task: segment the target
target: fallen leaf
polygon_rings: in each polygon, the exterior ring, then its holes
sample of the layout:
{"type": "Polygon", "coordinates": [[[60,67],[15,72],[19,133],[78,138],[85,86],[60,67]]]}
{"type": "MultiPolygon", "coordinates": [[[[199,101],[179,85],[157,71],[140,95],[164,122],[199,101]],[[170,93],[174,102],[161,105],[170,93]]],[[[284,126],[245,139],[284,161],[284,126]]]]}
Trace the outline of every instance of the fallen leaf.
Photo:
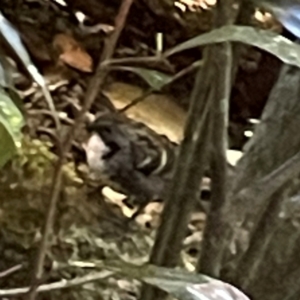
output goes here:
{"type": "Polygon", "coordinates": [[[57,34],[53,40],[53,45],[55,49],[59,52],[59,59],[66,64],[70,66],[83,72],[89,73],[93,71],[93,62],[91,57],[75,39],[69,35],[65,34],[57,34]]]}

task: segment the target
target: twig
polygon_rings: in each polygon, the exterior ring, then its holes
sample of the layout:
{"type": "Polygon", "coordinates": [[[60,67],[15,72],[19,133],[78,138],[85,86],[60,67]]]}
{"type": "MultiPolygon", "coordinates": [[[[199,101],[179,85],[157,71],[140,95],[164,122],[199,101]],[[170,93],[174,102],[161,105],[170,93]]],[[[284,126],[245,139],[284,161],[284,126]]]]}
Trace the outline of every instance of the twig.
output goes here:
{"type": "Polygon", "coordinates": [[[52,113],[54,121],[56,126],[57,134],[60,135],[61,125],[58,114],[55,107],[53,99],[48,88],[45,83],[40,85],[43,93],[44,99],[45,97],[46,102],[48,105],[51,113],[52,113]]]}
{"type": "Polygon", "coordinates": [[[119,10],[119,12],[115,20],[115,30],[105,41],[103,52],[96,70],[96,74],[91,80],[88,86],[83,106],[81,111],[75,119],[74,124],[71,128],[59,152],[59,158],[56,164],[54,172],[53,182],[51,190],[50,199],[44,230],[32,279],[32,286],[29,292],[28,300],[34,300],[38,283],[41,279],[43,274],[43,267],[50,236],[52,232],[57,201],[61,189],[63,173],[62,169],[66,155],[71,147],[73,138],[76,131],[84,119],[85,114],[90,108],[99,93],[108,72],[108,70],[103,67],[103,62],[111,58],[113,55],[117,42],[125,24],[126,19],[133,1],[134,0],[123,0],[119,10]]]}
{"type": "Polygon", "coordinates": [[[42,126],[38,126],[40,127],[37,127],[36,132],[41,133],[47,134],[52,140],[53,141],[55,142],[55,145],[58,145],[60,142],[59,138],[56,133],[53,129],[42,126]]]}
{"type": "MultiPolygon", "coordinates": [[[[48,292],[56,290],[68,288],[85,284],[91,282],[106,278],[111,276],[114,272],[105,270],[106,271],[103,271],[91,274],[70,280],[61,280],[61,281],[48,284],[44,284],[39,286],[36,291],[37,293],[44,292],[48,292]]],[[[30,289],[30,287],[20,287],[22,288],[8,289],[4,290],[0,290],[0,297],[10,297],[17,296],[28,293],[30,289]]]]}
{"type": "Polygon", "coordinates": [[[124,107],[118,110],[119,113],[123,113],[128,110],[134,106],[135,106],[144,100],[149,96],[155,91],[154,89],[150,89],[144,93],[140,96],[139,96],[134,99],[128,104],[124,107]]]}
{"type": "Polygon", "coordinates": [[[21,269],[22,268],[22,264],[19,264],[15,266],[8,269],[4,271],[0,272],[0,278],[2,278],[7,276],[21,269]]]}
{"type": "MultiPolygon", "coordinates": [[[[191,72],[199,67],[200,67],[203,65],[203,61],[201,60],[202,61],[197,61],[190,65],[186,68],[180,71],[176,74],[174,76],[171,80],[171,81],[166,84],[163,88],[164,88],[175,82],[177,80],[191,72]]],[[[141,102],[152,93],[156,91],[157,90],[152,88],[150,89],[140,96],[134,99],[127,105],[118,111],[119,113],[123,113],[132,107],[140,103],[141,102]]]]}
{"type": "Polygon", "coordinates": [[[170,63],[164,56],[150,56],[146,57],[136,57],[122,58],[112,59],[105,62],[104,66],[106,66],[112,68],[116,68],[116,67],[121,65],[122,66],[127,65],[131,66],[135,65],[142,66],[140,65],[145,65],[149,67],[151,66],[155,68],[156,67],[167,70],[172,71],[174,70],[173,66],[170,63]]]}
{"type": "MultiPolygon", "coordinates": [[[[53,117],[53,115],[49,110],[43,109],[31,109],[33,110],[28,110],[28,115],[42,115],[40,114],[46,115],[52,117],[53,117]]],[[[67,117],[68,116],[63,116],[58,113],[58,115],[59,119],[63,121],[69,125],[73,125],[74,121],[72,119],[67,117]]]]}
{"type": "Polygon", "coordinates": [[[130,65],[134,63],[143,63],[156,62],[156,63],[160,62],[159,58],[155,56],[149,56],[147,57],[131,57],[110,59],[106,61],[103,65],[106,66],[118,65],[122,65],[129,64],[130,65]]]}

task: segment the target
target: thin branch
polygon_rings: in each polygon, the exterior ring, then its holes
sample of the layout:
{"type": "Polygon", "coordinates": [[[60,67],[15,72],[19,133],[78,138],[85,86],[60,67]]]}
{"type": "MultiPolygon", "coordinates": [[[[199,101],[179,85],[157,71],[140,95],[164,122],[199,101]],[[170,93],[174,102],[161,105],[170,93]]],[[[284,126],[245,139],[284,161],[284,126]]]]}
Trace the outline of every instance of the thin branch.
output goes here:
{"type": "MultiPolygon", "coordinates": [[[[200,67],[202,67],[203,63],[202,59],[201,61],[197,61],[190,65],[184,69],[180,71],[176,74],[174,75],[170,82],[167,83],[162,89],[163,89],[175,82],[175,81],[180,79],[181,77],[185,76],[189,73],[200,67]]],[[[136,105],[145,100],[145,98],[149,96],[152,93],[156,91],[157,90],[152,88],[150,89],[140,96],[134,99],[127,105],[118,111],[119,113],[123,113],[132,107],[136,105]]]]}
{"type": "Polygon", "coordinates": [[[22,264],[19,264],[15,266],[8,269],[4,271],[0,272],[0,278],[2,278],[8,276],[13,273],[21,269],[22,268],[22,264]]]}
{"type": "Polygon", "coordinates": [[[161,57],[153,56],[150,56],[146,57],[130,57],[120,58],[110,59],[106,61],[103,65],[106,66],[114,66],[119,65],[123,66],[128,64],[129,65],[135,64],[135,63],[139,64],[144,63],[162,63],[162,61],[161,57]]]}
{"type": "Polygon", "coordinates": [[[58,113],[54,104],[54,102],[49,90],[46,85],[47,84],[42,84],[41,86],[40,84],[43,94],[43,95],[48,105],[53,117],[55,123],[56,129],[58,136],[60,136],[61,128],[61,124],[58,113]]]}
{"type": "Polygon", "coordinates": [[[140,67],[145,66],[152,69],[156,69],[168,71],[173,72],[174,68],[167,59],[163,56],[159,56],[155,55],[157,56],[139,57],[130,57],[107,60],[103,66],[108,67],[113,69],[117,69],[118,66],[123,66],[127,65],[132,66],[136,65],[140,67]]]}
{"type": "Polygon", "coordinates": [[[134,99],[128,104],[122,108],[118,110],[119,113],[123,113],[140,103],[153,93],[156,90],[152,89],[150,89],[144,93],[140,96],[139,96],[134,99]]]}
{"type": "MultiPolygon", "coordinates": [[[[41,285],[37,288],[36,292],[38,293],[45,292],[51,292],[51,291],[63,289],[81,285],[91,282],[103,279],[105,279],[111,276],[115,272],[105,270],[100,272],[95,273],[86,275],[86,276],[75,278],[71,280],[61,280],[61,281],[48,284],[41,285]]],[[[0,290],[0,297],[13,297],[28,293],[30,289],[30,287],[20,287],[22,288],[8,289],[4,290],[0,290]]]]}
{"type": "Polygon", "coordinates": [[[43,268],[50,237],[53,229],[54,217],[57,203],[62,184],[63,171],[62,171],[65,158],[71,147],[73,138],[76,131],[84,119],[86,112],[88,112],[91,106],[99,93],[108,72],[108,70],[103,67],[103,62],[112,58],[119,37],[123,29],[131,6],[134,0],[123,0],[115,20],[115,30],[105,41],[103,52],[96,70],[96,74],[91,80],[88,86],[83,106],[81,111],[75,119],[74,124],[70,129],[61,149],[59,149],[60,155],[55,167],[52,188],[51,187],[50,201],[46,218],[45,226],[33,275],[32,280],[32,287],[29,293],[28,300],[34,300],[36,295],[37,283],[41,280],[43,273],[43,268]]]}

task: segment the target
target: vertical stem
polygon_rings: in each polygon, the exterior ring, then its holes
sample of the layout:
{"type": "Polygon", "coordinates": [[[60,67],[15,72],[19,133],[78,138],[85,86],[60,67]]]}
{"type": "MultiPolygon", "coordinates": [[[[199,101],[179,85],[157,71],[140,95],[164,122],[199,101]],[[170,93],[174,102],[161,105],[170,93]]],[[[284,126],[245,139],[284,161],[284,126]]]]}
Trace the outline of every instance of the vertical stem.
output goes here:
{"type": "MultiPolygon", "coordinates": [[[[199,189],[199,183],[203,175],[209,141],[210,141],[210,131],[211,117],[210,110],[213,97],[213,92],[211,88],[211,84],[214,72],[211,66],[211,54],[208,47],[205,52],[204,65],[198,72],[191,98],[191,102],[183,141],[181,145],[179,154],[175,168],[175,173],[165,205],[162,215],[162,219],[150,257],[150,263],[160,266],[171,267],[175,267],[180,257],[182,242],[186,234],[187,227],[191,213],[193,209],[199,189]]],[[[144,285],[142,290],[140,299],[144,300],[157,299],[163,299],[165,294],[150,286],[144,285]]]]}
{"type": "Polygon", "coordinates": [[[198,271],[214,277],[218,277],[221,266],[221,256],[219,244],[218,242],[223,233],[223,224],[221,212],[226,200],[227,186],[227,157],[226,159],[227,145],[228,117],[228,105],[231,87],[231,63],[232,59],[231,52],[231,46],[228,42],[222,45],[216,46],[214,53],[216,53],[215,60],[218,77],[215,82],[216,86],[214,103],[213,116],[212,145],[213,148],[211,160],[212,191],[210,211],[207,218],[201,254],[197,267],[198,271]],[[221,61],[226,64],[223,68],[221,61]]]}
{"type": "MultiPolygon", "coordinates": [[[[227,42],[220,45],[216,45],[213,50],[214,56],[214,66],[216,70],[216,77],[214,83],[215,96],[213,108],[212,155],[212,161],[211,165],[212,173],[212,190],[211,205],[206,224],[200,257],[197,266],[197,271],[201,272],[214,277],[219,277],[221,268],[222,252],[220,248],[219,242],[223,236],[224,227],[221,213],[226,201],[227,183],[227,161],[226,154],[228,146],[227,144],[228,126],[228,111],[231,88],[232,68],[232,51],[231,44],[227,42]]],[[[216,23],[217,27],[231,23],[231,13],[230,1],[219,0],[217,4],[216,23]]]]}
{"type": "Polygon", "coordinates": [[[64,142],[61,146],[59,158],[56,164],[54,174],[48,210],[47,213],[44,230],[32,278],[32,283],[28,298],[30,300],[34,300],[36,296],[36,290],[42,278],[45,258],[49,242],[49,239],[53,230],[54,216],[58,199],[62,184],[62,178],[63,172],[62,170],[66,155],[70,149],[74,135],[74,134],[80,125],[86,113],[90,108],[99,93],[108,72],[107,69],[103,68],[103,62],[111,58],[113,55],[119,37],[123,29],[131,6],[134,0],[123,0],[120,7],[118,14],[115,20],[115,30],[105,41],[104,48],[95,75],[90,82],[87,89],[85,100],[82,109],[76,118],[74,124],[71,128],[64,142]]]}

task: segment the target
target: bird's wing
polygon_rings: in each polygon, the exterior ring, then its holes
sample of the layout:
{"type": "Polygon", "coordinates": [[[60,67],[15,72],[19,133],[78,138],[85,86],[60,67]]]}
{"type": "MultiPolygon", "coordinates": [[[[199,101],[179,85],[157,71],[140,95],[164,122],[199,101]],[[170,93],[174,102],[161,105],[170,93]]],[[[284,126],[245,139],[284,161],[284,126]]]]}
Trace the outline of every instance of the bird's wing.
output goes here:
{"type": "Polygon", "coordinates": [[[161,175],[167,172],[170,172],[173,167],[175,161],[177,145],[169,141],[167,137],[159,135],[145,125],[141,123],[130,121],[132,122],[122,125],[124,126],[123,130],[126,130],[129,138],[133,146],[133,150],[135,159],[135,168],[146,176],[157,175],[161,175]]]}

